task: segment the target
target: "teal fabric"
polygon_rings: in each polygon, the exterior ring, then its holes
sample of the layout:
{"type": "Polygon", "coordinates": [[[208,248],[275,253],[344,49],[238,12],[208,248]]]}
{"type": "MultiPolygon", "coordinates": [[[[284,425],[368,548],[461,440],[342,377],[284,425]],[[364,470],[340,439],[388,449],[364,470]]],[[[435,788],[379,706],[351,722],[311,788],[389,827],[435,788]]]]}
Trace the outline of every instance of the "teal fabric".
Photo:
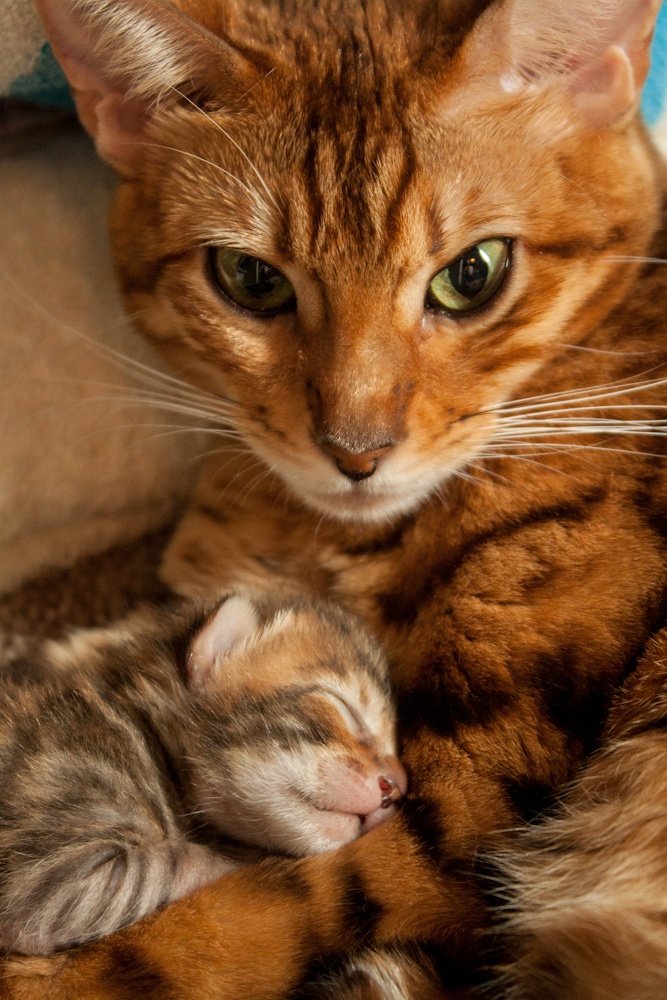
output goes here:
{"type": "Polygon", "coordinates": [[[667,4],[663,3],[658,17],[652,55],[652,63],[651,72],[645,88],[643,99],[643,109],[644,115],[649,125],[655,125],[663,116],[667,103],[667,4]]]}
{"type": "MultiPolygon", "coordinates": [[[[39,103],[70,109],[74,106],[66,80],[49,46],[45,44],[40,52],[36,65],[32,72],[15,80],[10,89],[11,96],[39,103]]],[[[667,4],[663,4],[658,17],[652,56],[652,66],[643,97],[643,112],[648,123],[653,126],[660,120],[667,106],[667,4]]]]}
{"type": "Polygon", "coordinates": [[[20,77],[14,80],[10,88],[10,96],[32,102],[42,104],[69,109],[75,106],[65,77],[57,62],[49,45],[45,43],[41,50],[35,66],[31,73],[20,77]]]}

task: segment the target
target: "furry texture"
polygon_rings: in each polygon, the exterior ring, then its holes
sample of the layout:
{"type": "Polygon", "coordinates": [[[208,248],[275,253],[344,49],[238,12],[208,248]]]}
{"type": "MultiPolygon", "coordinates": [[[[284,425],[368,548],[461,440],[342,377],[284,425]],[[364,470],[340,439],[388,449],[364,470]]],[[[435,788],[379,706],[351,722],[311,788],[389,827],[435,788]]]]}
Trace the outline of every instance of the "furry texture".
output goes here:
{"type": "MultiPolygon", "coordinates": [[[[560,3],[321,0],[317,3],[183,0],[178,6],[198,39],[187,89],[138,103],[103,57],[111,45],[108,5],[88,6],[88,29],[104,35],[77,96],[83,119],[122,176],[112,227],[121,286],[140,327],[193,383],[231,441],[205,472],[165,562],[165,577],[182,592],[214,593],[236,582],[334,596],[363,615],[390,655],[411,794],[399,816],[333,855],[249,868],[56,965],[47,985],[17,971],[6,990],[19,998],[127,995],[140,980],[144,997],[283,997],[305,983],[317,961],[366,946],[423,946],[433,958],[444,990],[470,985],[484,974],[479,934],[490,921],[487,883],[478,877],[479,858],[504,845],[519,824],[540,813],[598,745],[610,702],[665,619],[667,604],[664,438],[666,275],[663,167],[635,115],[655,6],[641,1],[587,3],[571,0],[563,17],[560,3]],[[251,297],[288,279],[295,294],[283,309],[241,308],[221,281],[222,265],[236,251],[232,276],[251,297]],[[208,33],[238,54],[235,68],[224,81],[200,55],[208,33]]],[[[81,6],[42,0],[61,51],[80,28],[81,6]]],[[[66,67],[75,83],[83,63],[73,47],[66,67]]],[[[146,1],[135,5],[139,22],[163,9],[146,1]]],[[[170,10],[163,23],[180,32],[170,10]]]]}
{"type": "Polygon", "coordinates": [[[519,956],[506,971],[509,998],[560,998],[565,996],[585,1000],[654,1000],[667,994],[667,853],[665,849],[667,768],[667,635],[663,632],[652,644],[636,674],[619,695],[606,730],[606,747],[585,769],[557,815],[529,832],[514,852],[499,859],[503,885],[514,887],[508,933],[516,936],[513,945],[519,956]]]}
{"type": "Polygon", "coordinates": [[[0,948],[40,955],[110,933],[236,868],[233,852],[213,840],[216,833],[264,848],[302,855],[339,847],[390,818],[405,787],[404,773],[394,755],[394,717],[382,657],[357,624],[331,608],[304,605],[263,615],[247,598],[231,597],[205,621],[201,607],[140,615],[111,629],[74,633],[67,642],[4,644],[0,680],[0,948]]]}

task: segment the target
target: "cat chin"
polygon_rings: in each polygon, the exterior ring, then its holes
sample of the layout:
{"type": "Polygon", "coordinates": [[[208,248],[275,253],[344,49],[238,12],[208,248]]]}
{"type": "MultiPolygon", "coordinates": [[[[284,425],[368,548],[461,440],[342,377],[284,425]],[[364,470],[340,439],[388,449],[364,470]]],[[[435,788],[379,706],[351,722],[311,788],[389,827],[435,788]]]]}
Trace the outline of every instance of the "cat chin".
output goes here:
{"type": "Polygon", "coordinates": [[[337,521],[379,525],[391,523],[418,510],[435,492],[441,490],[452,476],[454,469],[440,469],[411,479],[403,480],[389,477],[384,483],[360,484],[345,490],[333,490],[328,491],[309,488],[302,482],[295,481],[292,477],[283,479],[288,486],[305,505],[319,514],[323,514],[337,521]]]}
{"type": "Polygon", "coordinates": [[[338,521],[377,524],[391,522],[416,510],[428,496],[428,491],[404,495],[388,494],[375,494],[359,491],[342,494],[328,494],[308,493],[298,490],[300,500],[317,513],[326,515],[338,521]]]}

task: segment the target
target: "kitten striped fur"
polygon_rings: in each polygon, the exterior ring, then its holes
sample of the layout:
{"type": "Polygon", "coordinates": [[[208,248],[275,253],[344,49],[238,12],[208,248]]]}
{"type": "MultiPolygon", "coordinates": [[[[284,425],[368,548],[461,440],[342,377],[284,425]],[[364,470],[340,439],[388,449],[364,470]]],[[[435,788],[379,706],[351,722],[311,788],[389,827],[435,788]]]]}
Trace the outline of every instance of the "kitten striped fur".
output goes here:
{"type": "Polygon", "coordinates": [[[393,755],[393,714],[382,657],[358,625],[330,606],[303,605],[262,614],[245,598],[231,597],[207,621],[200,607],[141,615],[117,628],[75,634],[67,643],[44,642],[26,653],[34,669],[28,674],[15,662],[0,671],[0,948],[32,954],[44,954],[108,934],[238,867],[232,846],[214,840],[221,835],[263,848],[303,855],[345,843],[389,818],[405,787],[403,770],[393,755]]]}

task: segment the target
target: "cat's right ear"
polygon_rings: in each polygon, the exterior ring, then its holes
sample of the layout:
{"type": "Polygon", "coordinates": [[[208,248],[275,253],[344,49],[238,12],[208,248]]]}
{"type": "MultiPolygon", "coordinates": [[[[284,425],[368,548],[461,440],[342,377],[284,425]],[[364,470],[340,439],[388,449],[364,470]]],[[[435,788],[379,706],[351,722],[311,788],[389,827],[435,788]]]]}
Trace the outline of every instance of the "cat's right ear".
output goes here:
{"type": "Polygon", "coordinates": [[[462,48],[460,56],[470,81],[469,94],[474,100],[480,86],[490,94],[535,98],[557,94],[567,103],[567,113],[561,117],[559,104],[549,123],[556,132],[578,120],[584,127],[611,128],[625,124],[638,109],[642,86],[649,71],[651,41],[661,3],[656,0],[568,0],[504,0],[489,5],[479,19],[462,48]]]}
{"type": "Polygon", "coordinates": [[[230,653],[257,633],[260,628],[261,622],[258,610],[251,600],[244,596],[234,595],[225,600],[204,626],[192,642],[187,659],[187,672],[190,685],[196,688],[204,688],[214,679],[217,669],[230,653]]]}
{"type": "Polygon", "coordinates": [[[174,6],[161,0],[35,0],[49,40],[72,88],[82,123],[95,140],[100,155],[122,174],[132,175],[145,150],[147,126],[157,109],[174,103],[184,95],[203,93],[214,80],[224,81],[224,87],[243,93],[257,80],[257,69],[249,61],[174,6]]]}

